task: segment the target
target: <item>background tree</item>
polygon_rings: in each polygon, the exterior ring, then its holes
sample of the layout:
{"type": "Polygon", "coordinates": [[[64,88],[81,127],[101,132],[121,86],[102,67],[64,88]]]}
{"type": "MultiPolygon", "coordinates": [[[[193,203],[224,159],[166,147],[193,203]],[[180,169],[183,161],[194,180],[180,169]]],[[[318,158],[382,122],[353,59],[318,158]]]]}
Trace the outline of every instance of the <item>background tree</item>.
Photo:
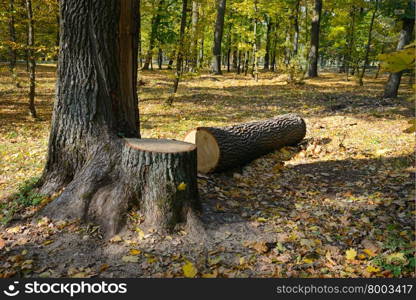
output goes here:
{"type": "MultiPolygon", "coordinates": [[[[412,0],[408,0],[406,4],[408,4],[403,8],[403,13],[400,14],[401,18],[402,26],[400,33],[399,40],[395,51],[403,49],[405,45],[409,44],[411,42],[415,19],[414,16],[415,2],[412,0]]],[[[403,72],[403,70],[398,72],[394,72],[390,74],[384,90],[384,97],[389,98],[393,98],[397,97],[398,90],[403,72]]],[[[394,5],[395,10],[396,9],[394,5]]]]}
{"type": "Polygon", "coordinates": [[[308,77],[318,77],[318,69],[319,47],[320,25],[322,6],[322,0],[315,0],[313,11],[313,16],[311,24],[311,40],[309,56],[308,77]]]}
{"type": "Polygon", "coordinates": [[[216,74],[222,74],[221,69],[221,46],[223,33],[224,23],[224,19],[226,7],[226,0],[218,0],[217,5],[217,13],[215,25],[214,36],[213,54],[212,69],[215,75],[216,74]]]}

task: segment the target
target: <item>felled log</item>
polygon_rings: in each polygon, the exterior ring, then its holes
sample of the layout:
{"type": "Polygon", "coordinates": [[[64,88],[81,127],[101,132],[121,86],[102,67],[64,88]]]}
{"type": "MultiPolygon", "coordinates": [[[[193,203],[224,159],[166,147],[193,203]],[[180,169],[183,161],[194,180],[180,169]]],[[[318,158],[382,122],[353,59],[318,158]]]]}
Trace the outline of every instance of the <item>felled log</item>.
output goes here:
{"type": "Polygon", "coordinates": [[[177,223],[185,221],[189,209],[195,208],[199,208],[199,202],[197,186],[197,159],[196,146],[192,144],[180,141],[165,139],[125,139],[125,146],[123,149],[122,161],[123,169],[130,174],[135,174],[138,184],[135,193],[140,204],[140,208],[144,215],[145,221],[145,227],[163,231],[171,231],[177,223]]]}
{"type": "Polygon", "coordinates": [[[222,128],[214,127],[199,127],[191,131],[185,136],[184,141],[196,144],[198,161],[197,168],[200,173],[218,172],[246,164],[254,159],[283,147],[297,144],[303,139],[306,133],[306,126],[304,120],[299,116],[295,114],[288,114],[261,121],[239,124],[222,128]]]}

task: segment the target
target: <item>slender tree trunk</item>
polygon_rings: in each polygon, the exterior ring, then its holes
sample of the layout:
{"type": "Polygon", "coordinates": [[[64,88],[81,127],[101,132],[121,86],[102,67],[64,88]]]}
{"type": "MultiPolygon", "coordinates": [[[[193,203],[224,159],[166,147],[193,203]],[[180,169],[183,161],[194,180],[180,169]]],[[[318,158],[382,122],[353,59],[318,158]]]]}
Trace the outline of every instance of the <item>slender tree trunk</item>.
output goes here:
{"type": "Polygon", "coordinates": [[[138,30],[137,28],[138,34],[138,68],[142,68],[142,51],[141,32],[141,0],[136,0],[138,1],[137,5],[138,13],[138,30]]]}
{"type": "Polygon", "coordinates": [[[32,0],[26,0],[26,6],[28,26],[27,25],[28,31],[28,45],[27,43],[28,51],[29,77],[29,110],[31,117],[36,118],[37,116],[35,105],[36,81],[36,64],[34,48],[34,42],[35,38],[34,33],[34,25],[32,5],[32,0]]]}
{"type": "Polygon", "coordinates": [[[17,79],[17,76],[15,68],[16,68],[16,63],[17,55],[15,47],[16,41],[15,19],[14,6],[14,0],[9,0],[9,25],[8,23],[10,42],[14,44],[9,46],[9,66],[11,74],[13,81],[16,86],[19,86],[17,79]]]}
{"type": "Polygon", "coordinates": [[[320,19],[322,8],[322,0],[315,0],[315,3],[313,11],[313,16],[311,26],[311,40],[309,56],[308,75],[310,77],[318,77],[318,69],[319,47],[320,25],[320,19]]]}
{"type": "Polygon", "coordinates": [[[158,55],[158,66],[159,70],[162,70],[163,60],[163,52],[162,48],[159,48],[158,55]]]}
{"type": "Polygon", "coordinates": [[[234,47],[234,49],[232,53],[232,67],[235,72],[237,71],[238,65],[238,51],[236,47],[234,47]]]}
{"type": "Polygon", "coordinates": [[[270,66],[270,62],[271,42],[271,37],[273,25],[269,17],[268,19],[267,26],[266,41],[266,45],[264,61],[264,70],[269,70],[270,66]]]}
{"type": "Polygon", "coordinates": [[[151,25],[151,31],[149,39],[149,47],[146,56],[145,61],[143,66],[143,70],[149,70],[149,66],[153,65],[152,64],[153,50],[155,46],[155,42],[157,37],[158,32],[158,28],[161,20],[161,14],[163,10],[164,0],[159,0],[157,10],[155,14],[152,18],[151,25]]]}
{"type": "Polygon", "coordinates": [[[255,0],[254,5],[255,16],[254,27],[254,34],[253,53],[253,69],[252,71],[255,81],[258,81],[258,60],[257,49],[258,45],[257,32],[257,26],[258,20],[257,16],[258,12],[257,4],[257,0],[255,0]]]}
{"type": "Polygon", "coordinates": [[[237,74],[240,74],[241,70],[241,66],[242,54],[241,50],[238,50],[238,57],[237,70],[237,74]]]}
{"type": "Polygon", "coordinates": [[[177,91],[180,79],[182,74],[183,54],[183,47],[185,31],[187,14],[187,0],[182,0],[182,12],[180,30],[177,59],[176,69],[175,76],[172,93],[170,97],[166,101],[168,105],[172,105],[174,98],[175,95],[177,91]]]}
{"type": "Polygon", "coordinates": [[[297,0],[295,4],[295,9],[293,15],[293,56],[296,56],[298,52],[299,44],[299,20],[298,22],[299,15],[298,17],[299,13],[300,0],[297,0]]]}
{"type": "MultiPolygon", "coordinates": [[[[384,91],[384,98],[395,98],[397,97],[403,71],[391,73],[385,86],[384,91]]],[[[410,43],[412,37],[412,33],[414,28],[414,19],[405,18],[401,21],[403,22],[398,44],[396,50],[400,50],[404,48],[404,46],[410,43]]]]}
{"type": "Polygon", "coordinates": [[[192,31],[191,52],[191,71],[195,73],[198,67],[198,37],[199,31],[198,33],[199,12],[199,4],[197,1],[193,0],[192,3],[192,31]]]}
{"type": "Polygon", "coordinates": [[[247,76],[249,63],[250,59],[250,52],[248,51],[246,51],[245,54],[244,70],[244,75],[247,76]]]}
{"type": "Polygon", "coordinates": [[[351,22],[349,36],[350,37],[348,42],[347,51],[345,58],[345,69],[346,81],[348,81],[349,71],[351,62],[353,55],[354,44],[355,26],[355,10],[356,10],[354,6],[353,5],[350,14],[351,18],[351,22]]]}
{"type": "Polygon", "coordinates": [[[212,69],[213,73],[218,75],[222,74],[221,69],[221,48],[223,32],[225,12],[226,6],[226,0],[217,0],[217,14],[214,32],[214,37],[213,56],[212,69]]]}
{"type": "Polygon", "coordinates": [[[364,62],[361,73],[359,75],[358,81],[360,86],[364,85],[363,84],[363,78],[365,74],[366,66],[368,65],[369,61],[369,55],[371,47],[372,35],[373,27],[376,14],[378,10],[378,0],[375,0],[375,8],[374,8],[370,23],[368,34],[368,38],[366,48],[364,60],[364,62]]]}

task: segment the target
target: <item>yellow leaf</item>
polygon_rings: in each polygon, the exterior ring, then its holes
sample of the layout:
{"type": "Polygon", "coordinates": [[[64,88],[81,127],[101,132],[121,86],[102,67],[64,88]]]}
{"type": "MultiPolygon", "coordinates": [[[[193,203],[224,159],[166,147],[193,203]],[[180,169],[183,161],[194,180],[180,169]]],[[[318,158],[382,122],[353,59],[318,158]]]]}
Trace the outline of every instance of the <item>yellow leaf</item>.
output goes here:
{"type": "Polygon", "coordinates": [[[185,277],[190,278],[191,278],[195,277],[198,271],[194,265],[191,262],[187,261],[186,262],[183,266],[182,269],[185,277]]]}
{"type": "Polygon", "coordinates": [[[114,243],[121,242],[122,240],[122,238],[118,235],[116,235],[109,240],[109,241],[114,243]]]}
{"type": "Polygon", "coordinates": [[[132,249],[128,252],[132,255],[137,255],[141,254],[141,251],[137,249],[132,249]]]}
{"type": "Polygon", "coordinates": [[[135,227],[137,228],[135,229],[138,234],[139,238],[139,240],[145,239],[144,238],[145,234],[144,233],[139,227],[135,227]]]}
{"type": "Polygon", "coordinates": [[[122,261],[125,262],[137,263],[139,260],[140,259],[136,256],[127,255],[122,257],[122,261]]]}
{"type": "Polygon", "coordinates": [[[309,258],[303,258],[303,262],[307,264],[311,264],[315,261],[313,259],[309,258]]]}
{"type": "Polygon", "coordinates": [[[369,257],[373,257],[377,255],[370,249],[364,249],[363,252],[367,254],[369,257]]]}
{"type": "Polygon", "coordinates": [[[366,267],[367,272],[371,273],[375,273],[380,271],[380,269],[376,267],[369,265],[366,267]]]}
{"type": "Polygon", "coordinates": [[[180,191],[184,191],[185,190],[187,186],[186,183],[182,182],[178,185],[177,189],[180,191]]]}
{"type": "Polygon", "coordinates": [[[350,248],[350,249],[346,251],[345,255],[347,260],[354,260],[357,254],[357,251],[352,248],[350,248]]]}
{"type": "Polygon", "coordinates": [[[53,243],[53,240],[48,240],[42,243],[44,246],[50,245],[49,244],[53,243]]]}

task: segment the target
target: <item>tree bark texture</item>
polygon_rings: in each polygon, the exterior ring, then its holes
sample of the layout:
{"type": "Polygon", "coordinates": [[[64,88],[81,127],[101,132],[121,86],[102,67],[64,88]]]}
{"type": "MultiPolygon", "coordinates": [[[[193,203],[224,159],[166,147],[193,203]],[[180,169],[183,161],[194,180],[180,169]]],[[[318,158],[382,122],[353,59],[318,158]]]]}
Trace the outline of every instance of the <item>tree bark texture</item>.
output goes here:
{"type": "Polygon", "coordinates": [[[313,15],[311,25],[311,40],[309,56],[308,73],[308,77],[318,77],[318,69],[319,47],[320,25],[321,14],[322,8],[322,0],[315,0],[315,3],[313,11],[313,15]]]}
{"type": "Polygon", "coordinates": [[[125,173],[132,174],[137,182],[137,189],[134,191],[141,204],[141,210],[145,217],[145,227],[155,229],[161,231],[171,231],[177,223],[185,221],[188,209],[200,209],[197,186],[197,155],[195,145],[183,142],[170,140],[144,139],[126,139],[126,145],[123,149],[122,160],[122,166],[125,173]]]}
{"type": "Polygon", "coordinates": [[[217,13],[215,26],[214,33],[213,59],[212,65],[212,69],[214,74],[222,74],[221,69],[221,48],[223,32],[225,12],[226,6],[226,0],[217,0],[217,13]]]}
{"type": "Polygon", "coordinates": [[[261,156],[285,146],[295,145],[303,139],[306,133],[306,125],[303,119],[297,115],[293,114],[288,114],[261,121],[239,124],[222,128],[212,127],[199,127],[195,130],[189,132],[185,137],[185,141],[197,144],[198,160],[198,171],[202,173],[217,172],[237,167],[245,164],[261,156]]]}
{"type": "MultiPolygon", "coordinates": [[[[384,93],[384,98],[395,98],[397,97],[403,71],[391,73],[385,86],[384,93]]],[[[404,46],[410,43],[412,37],[412,33],[414,28],[415,19],[402,19],[403,24],[402,25],[402,29],[400,32],[399,41],[396,50],[403,50],[404,46]]]]}
{"type": "Polygon", "coordinates": [[[121,229],[125,216],[127,207],[136,199],[134,193],[137,182],[133,183],[134,175],[127,173],[117,166],[121,165],[124,143],[122,137],[139,138],[138,99],[136,89],[137,76],[138,16],[137,1],[97,0],[78,1],[60,0],[61,34],[57,76],[57,98],[54,105],[46,166],[40,181],[42,193],[50,195],[56,193],[61,195],[45,207],[42,213],[55,218],[76,218],[99,223],[108,235],[121,229]]]}
{"type": "Polygon", "coordinates": [[[36,118],[37,116],[35,105],[36,81],[36,63],[34,47],[35,46],[34,25],[32,5],[32,0],[26,0],[26,4],[27,20],[28,24],[27,29],[28,30],[27,35],[28,60],[29,82],[29,94],[28,92],[29,100],[29,112],[32,118],[36,118]]]}

